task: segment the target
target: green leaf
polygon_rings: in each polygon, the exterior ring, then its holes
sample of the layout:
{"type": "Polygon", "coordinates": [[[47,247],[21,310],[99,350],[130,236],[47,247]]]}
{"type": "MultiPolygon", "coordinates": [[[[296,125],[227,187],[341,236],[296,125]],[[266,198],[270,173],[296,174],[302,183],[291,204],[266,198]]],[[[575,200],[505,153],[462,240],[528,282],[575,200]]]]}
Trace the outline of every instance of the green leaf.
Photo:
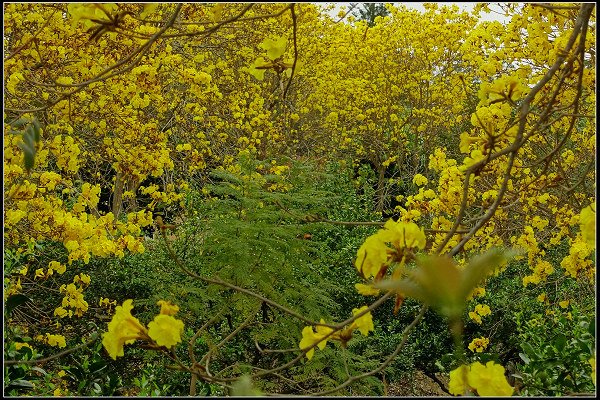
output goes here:
{"type": "Polygon", "coordinates": [[[566,336],[563,334],[561,333],[560,332],[554,341],[554,344],[559,353],[560,353],[564,350],[567,340],[566,336]]]}
{"type": "Polygon", "coordinates": [[[35,117],[32,121],[33,126],[34,138],[35,142],[38,142],[39,144],[40,138],[40,126],[39,122],[35,117]]]}
{"type": "Polygon", "coordinates": [[[21,388],[32,389],[34,388],[34,384],[26,380],[24,380],[18,379],[20,380],[15,380],[10,383],[7,388],[16,387],[21,388]]]}
{"type": "Polygon", "coordinates": [[[24,132],[23,136],[23,140],[29,147],[34,148],[35,148],[35,134],[33,125],[28,125],[24,132]]]}
{"type": "Polygon", "coordinates": [[[105,362],[102,359],[101,361],[95,362],[92,364],[91,365],[89,368],[90,373],[95,373],[100,371],[106,367],[107,366],[105,362]]]}
{"type": "Polygon", "coordinates": [[[259,390],[255,389],[253,385],[250,376],[244,375],[233,384],[231,391],[231,396],[260,396],[263,394],[259,390]]]}
{"type": "Polygon", "coordinates": [[[31,122],[32,121],[28,118],[21,118],[16,121],[10,124],[11,127],[16,128],[21,128],[25,125],[31,122]]]}
{"type": "Polygon", "coordinates": [[[417,268],[407,272],[407,278],[400,280],[389,280],[376,283],[374,287],[386,290],[393,290],[407,296],[423,302],[435,308],[442,314],[453,320],[460,319],[465,306],[467,296],[491,273],[497,269],[500,264],[516,254],[516,252],[499,249],[492,249],[482,255],[472,259],[464,270],[459,269],[451,258],[444,256],[417,256],[417,268]]]}
{"type": "Polygon", "coordinates": [[[24,156],[24,165],[27,171],[29,171],[33,168],[35,160],[35,154],[36,152],[35,147],[31,147],[24,143],[19,143],[18,146],[23,150],[24,156]]]}
{"type": "Polygon", "coordinates": [[[521,346],[525,353],[531,357],[532,356],[537,356],[534,358],[539,358],[539,354],[537,354],[537,353],[529,343],[522,343],[521,346]]]}
{"type": "Polygon", "coordinates": [[[10,315],[13,309],[21,305],[30,300],[31,299],[22,294],[17,294],[9,296],[5,302],[5,310],[8,316],[9,315],[10,315]]]}
{"type": "Polygon", "coordinates": [[[267,38],[258,46],[266,50],[267,56],[270,60],[275,60],[282,56],[285,52],[285,50],[287,43],[287,39],[283,36],[276,39],[267,38]]]}
{"type": "Polygon", "coordinates": [[[469,265],[464,269],[463,289],[465,297],[469,295],[473,289],[479,285],[481,281],[496,270],[502,263],[507,261],[520,253],[515,250],[509,250],[497,248],[493,248],[485,253],[470,260],[469,265]]]}
{"type": "Polygon", "coordinates": [[[41,373],[43,375],[48,375],[48,373],[43,369],[39,367],[35,366],[31,368],[31,370],[41,373]]]}

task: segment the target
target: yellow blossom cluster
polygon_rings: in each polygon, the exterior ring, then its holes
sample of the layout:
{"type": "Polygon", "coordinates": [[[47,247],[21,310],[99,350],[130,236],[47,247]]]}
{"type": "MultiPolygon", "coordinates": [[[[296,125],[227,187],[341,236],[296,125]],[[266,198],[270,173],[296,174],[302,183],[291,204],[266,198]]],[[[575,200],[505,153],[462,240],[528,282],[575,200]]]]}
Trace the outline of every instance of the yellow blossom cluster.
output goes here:
{"type": "Polygon", "coordinates": [[[478,362],[475,362],[469,365],[463,365],[450,372],[449,390],[452,395],[465,395],[470,391],[474,391],[480,396],[510,396],[514,393],[514,388],[510,386],[505,377],[505,370],[503,366],[496,364],[491,360],[484,365],[478,362]]]}
{"type": "Polygon", "coordinates": [[[156,303],[162,307],[160,313],[149,323],[147,328],[141,324],[139,320],[131,315],[131,311],[133,307],[133,300],[129,299],[124,301],[122,305],[116,307],[115,313],[112,319],[108,324],[108,331],[104,333],[102,343],[111,358],[116,359],[116,357],[124,355],[124,345],[133,343],[137,340],[144,340],[162,347],[171,348],[181,341],[181,336],[184,326],[183,322],[173,317],[178,310],[178,306],[162,300],[156,303]]]}
{"type": "Polygon", "coordinates": [[[40,342],[42,342],[54,347],[58,347],[62,348],[66,347],[66,340],[64,336],[62,335],[56,335],[48,333],[44,334],[46,335],[37,335],[34,339],[40,342]]]}
{"type": "MultiPolygon", "coordinates": [[[[319,320],[322,325],[316,325],[315,329],[311,326],[304,327],[302,331],[302,338],[299,345],[301,350],[310,349],[305,353],[309,361],[314,356],[315,345],[322,350],[325,348],[328,340],[337,340],[341,342],[344,347],[352,337],[353,331],[358,329],[362,335],[367,336],[369,332],[374,330],[374,326],[371,313],[368,311],[353,321],[351,325],[335,332],[333,328],[326,326],[323,319],[319,320]]],[[[353,309],[352,311],[355,316],[367,310],[367,306],[353,309]]]]}
{"type": "Polygon", "coordinates": [[[474,309],[474,311],[470,311],[468,314],[470,319],[477,323],[478,324],[482,324],[482,320],[481,317],[490,315],[491,314],[491,310],[489,306],[487,305],[481,304],[477,304],[474,309]]]}
{"type": "MultiPolygon", "coordinates": [[[[424,248],[426,244],[426,238],[423,229],[414,223],[410,222],[397,222],[391,219],[384,224],[383,229],[378,230],[375,234],[368,237],[358,250],[355,265],[361,277],[366,281],[373,277],[376,282],[384,276],[388,266],[392,262],[398,262],[403,265],[407,258],[413,256],[412,252],[424,248]]],[[[357,283],[356,287],[359,292],[364,295],[376,295],[380,291],[362,283],[357,283]]]]}
{"type": "Polygon", "coordinates": [[[483,352],[487,347],[489,343],[489,338],[482,337],[480,338],[476,338],[472,340],[468,346],[469,350],[473,352],[483,352]]]}

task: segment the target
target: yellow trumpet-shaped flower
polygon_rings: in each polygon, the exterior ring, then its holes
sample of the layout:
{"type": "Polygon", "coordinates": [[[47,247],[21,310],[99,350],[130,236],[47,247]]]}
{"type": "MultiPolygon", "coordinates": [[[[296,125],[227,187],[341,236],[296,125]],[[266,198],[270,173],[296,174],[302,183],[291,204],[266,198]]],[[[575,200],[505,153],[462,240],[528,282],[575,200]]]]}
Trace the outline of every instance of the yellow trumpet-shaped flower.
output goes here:
{"type": "Polygon", "coordinates": [[[388,257],[387,253],[388,248],[378,235],[373,235],[368,237],[358,250],[357,257],[355,264],[358,271],[362,274],[364,278],[374,277],[377,276],[380,270],[386,262],[388,257]]]}
{"type": "Polygon", "coordinates": [[[496,364],[492,361],[488,361],[485,366],[478,362],[473,363],[467,376],[469,385],[475,388],[480,396],[511,396],[514,390],[508,383],[504,374],[505,370],[503,366],[496,364]]]}
{"type": "Polygon", "coordinates": [[[366,296],[374,296],[379,295],[380,291],[379,289],[374,288],[370,285],[363,284],[359,283],[358,283],[354,285],[359,294],[366,296]]]}
{"type": "Polygon", "coordinates": [[[168,315],[170,316],[175,315],[179,310],[179,306],[175,305],[168,301],[160,300],[156,303],[161,306],[161,309],[160,314],[168,315]]]}
{"type": "MultiPolygon", "coordinates": [[[[317,347],[322,350],[325,348],[327,342],[333,335],[328,338],[323,340],[323,338],[334,330],[326,326],[316,325],[316,332],[314,331],[312,326],[308,326],[303,329],[302,334],[302,338],[300,342],[299,347],[303,350],[312,346],[316,343],[318,343],[317,347]]],[[[306,354],[306,355],[309,360],[313,357],[315,348],[311,348],[306,354]]],[[[324,324],[325,323],[323,319],[319,321],[324,324]]]]}
{"type": "Polygon", "coordinates": [[[483,352],[487,347],[489,343],[489,339],[484,337],[480,337],[482,338],[476,338],[472,340],[468,347],[472,352],[483,352]]]}
{"type": "Polygon", "coordinates": [[[449,392],[454,395],[464,395],[469,388],[466,379],[468,372],[468,366],[462,364],[461,366],[451,371],[449,375],[450,376],[449,387],[449,392]]]}
{"type": "Polygon", "coordinates": [[[396,222],[391,219],[384,224],[384,230],[380,230],[377,235],[385,242],[391,243],[396,249],[409,248],[413,248],[424,249],[426,244],[426,239],[424,231],[417,224],[410,222],[396,222]]]}
{"type": "MultiPolygon", "coordinates": [[[[371,313],[367,311],[367,313],[363,315],[353,322],[352,327],[354,329],[359,329],[359,330],[363,336],[368,336],[369,331],[374,331],[374,326],[371,313]]],[[[353,315],[356,315],[368,308],[366,305],[358,309],[357,308],[353,309],[353,315]]]]}
{"type": "Polygon", "coordinates": [[[474,362],[469,366],[463,365],[450,372],[449,390],[451,394],[458,395],[464,395],[467,390],[476,390],[479,396],[512,396],[514,388],[509,385],[504,374],[505,370],[503,366],[496,364],[491,360],[484,365],[478,362],[474,362]]]}
{"type": "Polygon", "coordinates": [[[102,342],[110,357],[116,360],[116,356],[124,356],[124,345],[133,343],[137,339],[144,339],[148,338],[148,331],[139,321],[139,320],[131,315],[131,311],[133,307],[133,300],[129,299],[124,301],[122,306],[117,306],[113,318],[108,324],[108,332],[104,333],[102,342]]]}
{"type": "Polygon", "coordinates": [[[164,346],[169,348],[180,342],[181,342],[181,334],[183,331],[184,325],[182,321],[175,319],[172,315],[158,314],[153,321],[148,324],[148,336],[160,346],[164,346]]]}

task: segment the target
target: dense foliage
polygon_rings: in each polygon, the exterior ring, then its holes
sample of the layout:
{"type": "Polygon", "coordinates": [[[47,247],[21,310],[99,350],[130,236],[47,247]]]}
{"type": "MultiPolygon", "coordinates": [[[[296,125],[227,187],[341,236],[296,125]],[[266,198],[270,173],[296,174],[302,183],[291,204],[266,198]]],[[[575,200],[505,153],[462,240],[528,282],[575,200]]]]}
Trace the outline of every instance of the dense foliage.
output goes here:
{"type": "Polygon", "coordinates": [[[324,395],[383,395],[399,377],[422,370],[450,394],[507,395],[563,395],[595,392],[595,61],[595,4],[478,4],[471,12],[426,2],[424,12],[389,4],[353,5],[332,18],[332,7],[312,4],[228,3],[9,3],[4,5],[4,392],[11,395],[207,395],[273,393],[324,395]],[[490,7],[504,14],[506,22],[479,20],[490,7]]]}

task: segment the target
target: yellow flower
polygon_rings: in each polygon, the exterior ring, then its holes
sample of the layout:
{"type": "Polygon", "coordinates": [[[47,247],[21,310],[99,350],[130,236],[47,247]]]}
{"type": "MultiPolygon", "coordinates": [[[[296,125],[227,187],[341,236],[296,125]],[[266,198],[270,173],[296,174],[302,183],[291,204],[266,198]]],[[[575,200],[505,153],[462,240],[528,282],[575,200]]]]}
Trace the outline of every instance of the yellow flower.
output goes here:
{"type": "Polygon", "coordinates": [[[50,270],[54,270],[60,274],[63,274],[66,270],[66,266],[56,261],[51,261],[48,266],[49,271],[50,270]]]}
{"type": "Polygon", "coordinates": [[[161,309],[160,314],[169,315],[171,316],[176,314],[179,310],[179,306],[175,305],[168,301],[167,301],[160,300],[156,303],[161,306],[161,309]]]}
{"type": "Polygon", "coordinates": [[[32,349],[32,348],[28,343],[16,342],[15,343],[15,348],[17,351],[24,347],[26,347],[30,349],[32,349]]]}
{"type": "Polygon", "coordinates": [[[391,243],[396,249],[409,248],[415,247],[419,249],[424,249],[426,244],[426,239],[424,231],[416,224],[412,222],[396,222],[391,219],[384,224],[384,229],[379,231],[376,235],[380,237],[385,242],[391,243]]]}
{"type": "Polygon", "coordinates": [[[581,231],[583,239],[587,242],[587,244],[593,248],[595,247],[595,207],[596,203],[594,201],[591,205],[581,210],[579,221],[581,231]]]}
{"type": "Polygon", "coordinates": [[[469,312],[469,314],[468,314],[471,319],[478,324],[482,324],[482,320],[480,316],[480,315],[475,312],[469,312]]]}
{"type": "Polygon", "coordinates": [[[489,339],[484,337],[480,337],[482,338],[476,338],[472,340],[468,347],[472,352],[483,352],[487,347],[489,343],[489,339]]]}
{"type": "Polygon", "coordinates": [[[111,301],[109,298],[105,298],[101,297],[99,301],[99,306],[103,306],[108,308],[110,309],[112,305],[116,305],[116,301],[114,300],[111,301]]]}
{"type": "Polygon", "coordinates": [[[467,376],[468,372],[468,366],[462,364],[461,366],[451,371],[449,375],[450,379],[449,384],[449,392],[454,395],[464,395],[466,391],[470,389],[466,381],[467,376]]]}
{"type": "Polygon", "coordinates": [[[358,283],[354,285],[359,294],[366,296],[372,295],[375,296],[379,294],[381,290],[372,287],[371,285],[361,284],[362,283],[358,283]]]}
{"type": "Polygon", "coordinates": [[[569,300],[559,301],[559,306],[564,309],[568,307],[570,303],[570,301],[569,300]]]}
{"type": "Polygon", "coordinates": [[[74,283],[79,283],[79,282],[85,285],[89,285],[91,281],[91,280],[90,276],[84,273],[80,273],[80,274],[75,276],[73,280],[74,283]]]}
{"type": "MultiPolygon", "coordinates": [[[[300,342],[299,347],[303,350],[312,346],[318,342],[317,347],[322,350],[325,348],[327,341],[331,338],[331,336],[324,340],[322,339],[334,330],[325,326],[317,325],[316,329],[317,332],[314,331],[312,326],[308,326],[303,329],[302,334],[302,338],[300,342]]],[[[311,348],[306,354],[306,355],[309,360],[313,357],[315,348],[311,348]]],[[[324,324],[325,323],[323,319],[319,321],[324,324]]]]}
{"type": "Polygon", "coordinates": [[[123,348],[125,344],[131,344],[137,339],[142,339],[147,338],[147,329],[140,323],[138,319],[132,316],[130,312],[133,307],[131,298],[124,301],[122,306],[117,306],[113,318],[108,324],[108,332],[104,332],[102,343],[110,356],[115,361],[117,356],[124,356],[123,348]]]}
{"type": "Polygon", "coordinates": [[[595,387],[596,385],[596,367],[595,356],[589,359],[588,362],[591,366],[592,369],[591,378],[594,385],[595,387]]]}
{"type": "Polygon", "coordinates": [[[479,315],[484,316],[490,315],[491,313],[490,307],[488,305],[484,305],[478,304],[475,308],[475,313],[476,311],[479,315]]]}
{"type": "Polygon", "coordinates": [[[184,325],[182,321],[176,319],[170,315],[160,314],[155,317],[153,321],[148,324],[148,336],[156,342],[160,346],[164,346],[169,348],[180,342],[181,342],[181,334],[183,331],[184,325]]]}
{"type": "Polygon", "coordinates": [[[62,348],[66,347],[66,341],[64,336],[60,335],[58,335],[46,334],[46,341],[48,345],[53,346],[57,346],[62,348]]]}
{"type": "Polygon", "coordinates": [[[268,57],[272,60],[274,60],[280,57],[284,54],[287,43],[286,37],[282,36],[275,39],[266,38],[259,46],[266,51],[268,57]]]}
{"type": "Polygon", "coordinates": [[[357,254],[357,258],[355,262],[355,266],[361,275],[366,278],[377,276],[380,270],[387,260],[387,253],[388,249],[384,242],[376,235],[372,235],[366,239],[359,249],[357,254]]]}
{"type": "Polygon", "coordinates": [[[468,297],[467,300],[470,300],[476,297],[481,297],[485,296],[486,291],[485,288],[481,287],[476,287],[471,293],[468,297]]]}
{"type": "MultiPolygon", "coordinates": [[[[374,325],[370,311],[363,315],[353,322],[352,327],[359,330],[363,336],[368,336],[368,331],[374,331],[374,325]]],[[[353,315],[357,315],[368,308],[366,305],[358,309],[353,309],[353,315]]]]}
{"type": "MultiPolygon", "coordinates": [[[[57,317],[63,318],[67,316],[68,315],[70,316],[68,311],[62,307],[57,307],[54,312],[54,316],[59,316],[57,317]]],[[[71,314],[72,316],[72,312],[71,310],[71,314]]]]}
{"type": "Polygon", "coordinates": [[[476,389],[479,396],[512,396],[514,389],[508,383],[504,374],[504,367],[493,362],[494,361],[488,361],[485,366],[478,362],[472,363],[467,377],[467,381],[470,386],[476,389]]]}
{"type": "Polygon", "coordinates": [[[428,179],[424,176],[420,174],[416,174],[413,178],[412,182],[416,185],[419,186],[423,186],[427,184],[428,183],[428,179]]]}

